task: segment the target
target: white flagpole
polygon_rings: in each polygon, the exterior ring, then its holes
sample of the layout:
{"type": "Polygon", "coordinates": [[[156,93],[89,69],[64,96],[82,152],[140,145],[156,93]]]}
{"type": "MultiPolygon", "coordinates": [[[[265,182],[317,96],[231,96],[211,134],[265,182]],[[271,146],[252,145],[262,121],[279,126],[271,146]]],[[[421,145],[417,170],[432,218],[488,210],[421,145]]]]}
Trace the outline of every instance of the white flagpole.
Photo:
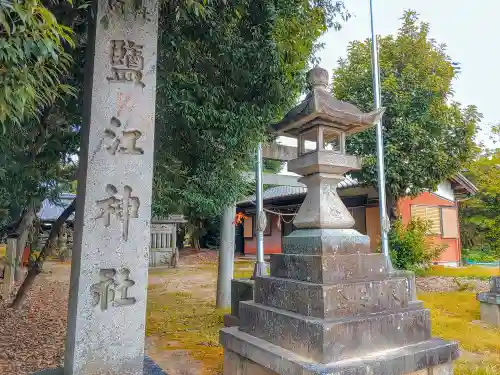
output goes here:
{"type": "MultiPolygon", "coordinates": [[[[382,251],[391,270],[392,270],[392,264],[390,257],[388,239],[388,234],[390,223],[387,215],[386,204],[385,178],[384,163],[383,135],[382,126],[382,119],[380,118],[376,125],[377,147],[378,186],[381,235],[381,241],[382,251]]],[[[370,14],[371,26],[372,48],[372,70],[373,82],[374,104],[377,109],[381,107],[380,76],[378,56],[378,45],[376,35],[374,29],[373,7],[372,0],[370,0],[370,14]]]]}

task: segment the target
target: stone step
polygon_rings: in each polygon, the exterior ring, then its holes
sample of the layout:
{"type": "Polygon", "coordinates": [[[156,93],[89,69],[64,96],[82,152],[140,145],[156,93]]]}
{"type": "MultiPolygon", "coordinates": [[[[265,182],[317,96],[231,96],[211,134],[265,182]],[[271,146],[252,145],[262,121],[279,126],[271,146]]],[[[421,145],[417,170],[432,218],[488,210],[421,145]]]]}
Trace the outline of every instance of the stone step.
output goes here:
{"type": "Polygon", "coordinates": [[[262,374],[295,375],[378,375],[428,374],[452,375],[453,371],[451,362],[459,357],[458,343],[433,338],[416,344],[400,347],[393,350],[378,350],[368,355],[347,360],[323,364],[314,362],[294,351],[283,348],[241,331],[236,327],[222,329],[220,336],[220,341],[226,352],[229,351],[252,361],[264,368],[262,374]]]}
{"type": "Polygon", "coordinates": [[[389,313],[377,313],[359,317],[352,317],[337,319],[322,319],[305,316],[248,301],[240,303],[240,330],[318,362],[325,363],[363,356],[375,351],[394,349],[400,346],[409,345],[428,340],[430,336],[430,315],[428,310],[411,308],[389,313]]]}
{"type": "Polygon", "coordinates": [[[327,284],[336,284],[348,282],[380,280],[386,279],[389,275],[385,257],[381,254],[365,254],[331,255],[327,256],[321,255],[312,255],[272,254],[270,261],[270,274],[274,277],[292,279],[314,283],[327,284]]]}
{"type": "Polygon", "coordinates": [[[371,253],[370,238],[366,235],[364,235],[353,229],[299,229],[282,238],[282,250],[284,254],[324,255],[336,255],[357,254],[362,253],[366,254],[371,253]]]}
{"type": "Polygon", "coordinates": [[[340,284],[319,284],[287,279],[271,277],[263,277],[255,279],[255,287],[254,300],[258,303],[308,316],[320,318],[334,318],[352,316],[357,316],[365,314],[394,310],[408,307],[409,294],[407,278],[395,278],[377,281],[368,281],[340,284]]]}

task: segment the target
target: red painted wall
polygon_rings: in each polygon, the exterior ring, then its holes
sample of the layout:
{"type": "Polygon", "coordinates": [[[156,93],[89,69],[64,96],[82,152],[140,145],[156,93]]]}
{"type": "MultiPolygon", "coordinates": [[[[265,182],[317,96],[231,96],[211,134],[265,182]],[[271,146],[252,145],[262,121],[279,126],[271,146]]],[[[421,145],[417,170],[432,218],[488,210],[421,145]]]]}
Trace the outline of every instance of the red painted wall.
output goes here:
{"type": "MultiPolygon", "coordinates": [[[[277,225],[279,217],[275,215],[271,215],[272,219],[271,234],[270,236],[264,236],[264,248],[265,254],[281,253],[281,249],[282,241],[281,243],[282,233],[281,228],[278,228],[277,225]]],[[[256,237],[245,239],[244,250],[244,254],[256,254],[257,248],[256,250],[257,244],[256,237]]]]}
{"type": "MultiPolygon", "coordinates": [[[[411,204],[453,207],[457,209],[457,204],[431,193],[426,192],[415,198],[403,198],[398,203],[398,210],[405,224],[409,222],[411,218],[411,204]]],[[[436,243],[447,245],[447,249],[441,255],[437,262],[459,262],[461,257],[461,246],[459,238],[443,238],[440,236],[431,236],[436,243]]],[[[282,232],[280,227],[278,230],[277,223],[279,218],[275,215],[272,215],[272,227],[270,236],[264,236],[264,244],[265,254],[281,253],[282,237],[282,232]]],[[[368,235],[373,237],[375,233],[376,238],[372,238],[372,248],[374,249],[380,233],[378,207],[367,208],[367,220],[366,222],[368,235]],[[373,215],[369,214],[368,210],[373,210],[373,215]]],[[[244,250],[244,254],[256,254],[256,237],[245,239],[244,250]]]]}
{"type": "MultiPolygon", "coordinates": [[[[411,205],[424,205],[448,207],[454,207],[458,214],[457,206],[456,202],[453,202],[428,192],[425,192],[413,199],[408,197],[401,199],[398,203],[398,210],[402,218],[404,224],[408,223],[411,219],[411,205]]],[[[436,243],[446,245],[447,247],[443,252],[437,262],[460,262],[461,254],[461,249],[460,238],[443,238],[439,236],[431,236],[436,243]]],[[[458,219],[457,224],[458,226],[458,219]]]]}

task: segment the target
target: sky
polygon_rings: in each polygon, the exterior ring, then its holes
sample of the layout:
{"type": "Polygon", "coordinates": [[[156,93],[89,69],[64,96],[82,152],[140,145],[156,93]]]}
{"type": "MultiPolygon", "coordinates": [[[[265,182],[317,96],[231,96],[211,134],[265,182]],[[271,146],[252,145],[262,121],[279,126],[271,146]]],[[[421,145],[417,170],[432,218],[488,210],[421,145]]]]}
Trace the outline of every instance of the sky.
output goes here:
{"type": "MultiPolygon", "coordinates": [[[[448,47],[448,54],[461,65],[461,72],[454,82],[455,100],[465,105],[475,104],[484,117],[481,125],[483,131],[479,138],[488,143],[487,128],[491,124],[500,122],[500,112],[496,110],[499,105],[500,75],[500,23],[497,18],[500,11],[500,0],[480,0],[473,2],[462,0],[373,0],[374,6],[375,32],[379,35],[396,34],[400,24],[400,19],[405,9],[413,9],[420,15],[420,20],[430,24],[430,36],[440,43],[445,43],[448,47]]],[[[321,42],[325,43],[325,48],[317,54],[321,60],[320,65],[331,73],[340,57],[345,57],[349,42],[355,40],[363,40],[370,36],[369,0],[344,0],[347,8],[353,17],[345,23],[340,31],[331,30],[321,37],[321,42]]]]}

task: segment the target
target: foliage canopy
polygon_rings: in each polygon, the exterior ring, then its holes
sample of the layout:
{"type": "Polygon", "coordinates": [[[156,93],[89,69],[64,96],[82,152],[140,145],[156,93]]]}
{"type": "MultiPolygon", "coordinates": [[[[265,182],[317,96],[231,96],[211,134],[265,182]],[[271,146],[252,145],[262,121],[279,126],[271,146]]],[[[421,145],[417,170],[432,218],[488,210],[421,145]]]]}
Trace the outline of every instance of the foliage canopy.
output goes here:
{"type": "Polygon", "coordinates": [[[176,13],[167,7],[162,10],[160,22],[157,104],[156,165],[154,187],[154,210],[157,215],[164,215],[179,210],[197,221],[218,214],[229,204],[238,200],[248,193],[248,184],[242,179],[241,172],[252,169],[253,154],[258,142],[266,141],[267,125],[277,119],[294,104],[304,84],[304,73],[315,48],[315,42],[328,26],[336,26],[334,15],[343,14],[343,3],[334,1],[260,1],[241,0],[210,8],[202,18],[186,17],[175,22],[176,13]]]}
{"type": "Polygon", "coordinates": [[[0,93],[0,124],[4,129],[9,124],[15,124],[20,125],[23,120],[36,118],[42,115],[43,108],[50,105],[56,100],[67,94],[74,92],[71,86],[62,82],[62,76],[67,72],[72,63],[71,56],[66,50],[74,47],[73,34],[71,28],[59,22],[52,12],[40,0],[18,1],[1,0],[0,5],[0,85],[2,89],[0,93]]]}
{"type": "MultiPolygon", "coordinates": [[[[383,119],[383,128],[386,187],[391,218],[395,219],[394,208],[397,198],[408,195],[416,195],[428,189],[435,189],[439,183],[459,172],[464,164],[474,155],[475,148],[473,140],[477,124],[481,117],[474,106],[461,107],[459,103],[453,101],[452,81],[458,73],[458,66],[446,53],[446,48],[429,37],[429,24],[420,22],[415,12],[407,11],[402,18],[402,24],[397,34],[379,38],[379,53],[382,104],[386,109],[383,119]]],[[[373,99],[371,57],[371,40],[351,42],[346,59],[339,60],[339,66],[334,72],[333,93],[338,99],[348,101],[367,111],[373,109],[373,99]]],[[[361,180],[376,187],[377,183],[376,152],[376,133],[374,129],[349,137],[347,147],[348,151],[363,157],[363,167],[361,171],[353,174],[361,180]]]]}
{"type": "Polygon", "coordinates": [[[500,259],[500,146],[500,126],[497,125],[492,128],[492,140],[495,148],[491,149],[484,148],[478,158],[471,162],[468,169],[467,176],[474,182],[480,192],[471,199],[461,203],[460,208],[460,219],[461,237],[463,245],[479,258],[473,260],[487,260],[487,258],[500,259]]]}

